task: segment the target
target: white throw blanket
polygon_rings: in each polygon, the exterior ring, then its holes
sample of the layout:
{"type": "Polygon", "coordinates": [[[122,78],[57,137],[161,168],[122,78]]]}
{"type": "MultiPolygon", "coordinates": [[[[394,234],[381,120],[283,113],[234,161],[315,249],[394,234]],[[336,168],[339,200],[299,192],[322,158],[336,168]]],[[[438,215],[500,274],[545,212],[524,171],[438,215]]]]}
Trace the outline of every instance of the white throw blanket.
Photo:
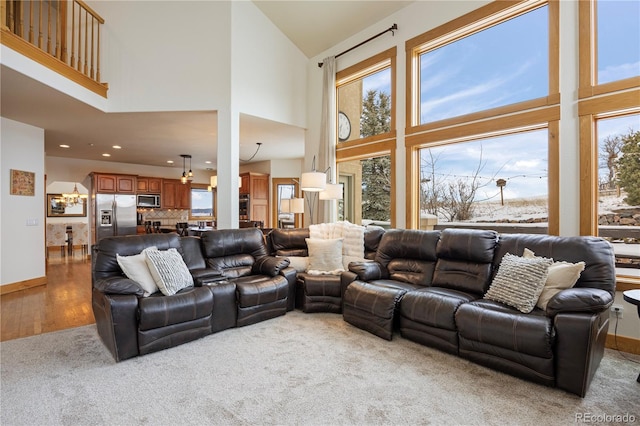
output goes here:
{"type": "Polygon", "coordinates": [[[343,239],[342,257],[344,269],[347,270],[350,262],[364,260],[364,237],[365,227],[351,223],[347,221],[340,221],[335,223],[324,223],[309,226],[309,236],[313,239],[343,239]]]}

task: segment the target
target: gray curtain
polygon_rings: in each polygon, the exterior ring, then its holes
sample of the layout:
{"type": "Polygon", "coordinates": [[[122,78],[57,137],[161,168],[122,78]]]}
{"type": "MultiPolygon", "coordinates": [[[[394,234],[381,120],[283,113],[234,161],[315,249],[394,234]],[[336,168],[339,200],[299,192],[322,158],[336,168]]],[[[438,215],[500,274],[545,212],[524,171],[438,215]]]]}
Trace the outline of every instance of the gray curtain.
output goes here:
{"type": "MultiPolygon", "coordinates": [[[[322,107],[321,126],[318,161],[316,165],[317,170],[322,172],[330,167],[328,174],[328,180],[333,183],[337,183],[336,176],[336,88],[335,57],[331,56],[323,59],[323,88],[322,107]]],[[[316,223],[328,223],[337,221],[337,214],[336,201],[332,200],[318,201],[318,213],[316,223]]]]}

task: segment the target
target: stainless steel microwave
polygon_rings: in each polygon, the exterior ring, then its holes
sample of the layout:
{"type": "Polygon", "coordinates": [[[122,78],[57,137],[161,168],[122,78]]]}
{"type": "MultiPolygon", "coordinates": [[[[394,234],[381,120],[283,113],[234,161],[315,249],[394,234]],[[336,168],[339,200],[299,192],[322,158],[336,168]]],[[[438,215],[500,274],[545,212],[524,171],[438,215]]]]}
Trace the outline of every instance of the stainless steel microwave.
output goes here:
{"type": "Polygon", "coordinates": [[[144,208],[160,208],[160,195],[154,194],[137,194],[137,206],[144,208]]]}

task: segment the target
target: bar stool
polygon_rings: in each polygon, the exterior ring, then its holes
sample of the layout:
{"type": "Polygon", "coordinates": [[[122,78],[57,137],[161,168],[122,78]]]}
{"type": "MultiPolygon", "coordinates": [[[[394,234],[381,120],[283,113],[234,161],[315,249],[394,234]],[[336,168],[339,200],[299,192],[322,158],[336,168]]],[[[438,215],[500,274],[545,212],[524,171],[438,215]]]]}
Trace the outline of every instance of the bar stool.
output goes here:
{"type": "Polygon", "coordinates": [[[188,223],[186,222],[180,222],[176,223],[176,230],[179,235],[183,237],[189,235],[188,223]]]}

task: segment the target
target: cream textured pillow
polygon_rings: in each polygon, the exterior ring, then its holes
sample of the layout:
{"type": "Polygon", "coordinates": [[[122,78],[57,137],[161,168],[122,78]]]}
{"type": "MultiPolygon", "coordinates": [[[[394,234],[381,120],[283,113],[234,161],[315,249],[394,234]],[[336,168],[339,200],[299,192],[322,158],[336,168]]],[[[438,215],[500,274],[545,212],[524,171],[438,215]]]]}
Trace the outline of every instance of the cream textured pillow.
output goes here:
{"type": "MultiPolygon", "coordinates": [[[[571,263],[563,261],[556,261],[549,267],[548,274],[545,285],[536,304],[540,309],[545,310],[550,299],[562,290],[572,288],[576,283],[585,267],[585,262],[571,263]]],[[[526,248],[524,248],[523,258],[531,258],[536,257],[534,252],[526,248]]]]}
{"type": "Polygon", "coordinates": [[[146,262],[157,286],[164,295],[169,296],[184,288],[193,286],[193,279],[181,255],[174,247],[165,251],[146,251],[146,262]]]}
{"type": "Polygon", "coordinates": [[[306,238],[309,255],[309,264],[306,272],[312,275],[338,275],[344,271],[342,260],[342,251],[343,241],[341,238],[337,239],[320,239],[306,238]]]}
{"type": "Polygon", "coordinates": [[[515,307],[523,313],[530,313],[534,308],[547,278],[548,270],[554,260],[540,257],[528,258],[516,256],[508,253],[503,256],[497,273],[489,289],[483,298],[496,301],[515,307]]]}
{"type": "Polygon", "coordinates": [[[150,247],[143,250],[140,254],[129,256],[121,256],[117,253],[116,256],[117,262],[126,276],[140,285],[144,291],[143,297],[146,297],[158,291],[158,288],[146,262],[146,252],[152,250],[157,250],[157,247],[150,247]]]}

